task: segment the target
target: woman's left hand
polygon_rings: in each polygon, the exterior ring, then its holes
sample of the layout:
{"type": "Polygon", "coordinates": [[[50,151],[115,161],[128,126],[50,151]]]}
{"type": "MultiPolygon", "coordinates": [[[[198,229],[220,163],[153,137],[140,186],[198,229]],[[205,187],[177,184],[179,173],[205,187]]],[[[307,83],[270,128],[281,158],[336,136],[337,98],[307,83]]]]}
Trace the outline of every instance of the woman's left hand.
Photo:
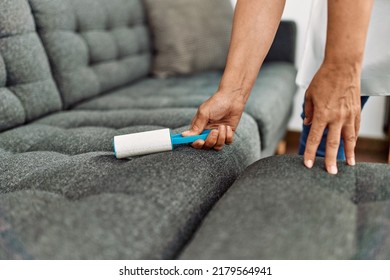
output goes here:
{"type": "Polygon", "coordinates": [[[311,168],[315,160],[317,150],[322,138],[325,128],[329,129],[326,143],[325,164],[326,170],[331,174],[338,174],[337,161],[337,156],[341,138],[344,139],[345,152],[348,165],[355,165],[355,148],[360,126],[361,101],[360,100],[360,69],[359,65],[328,63],[324,62],[316,74],[306,92],[305,101],[305,114],[304,125],[312,124],[307,141],[304,156],[304,163],[306,167],[311,168]]]}

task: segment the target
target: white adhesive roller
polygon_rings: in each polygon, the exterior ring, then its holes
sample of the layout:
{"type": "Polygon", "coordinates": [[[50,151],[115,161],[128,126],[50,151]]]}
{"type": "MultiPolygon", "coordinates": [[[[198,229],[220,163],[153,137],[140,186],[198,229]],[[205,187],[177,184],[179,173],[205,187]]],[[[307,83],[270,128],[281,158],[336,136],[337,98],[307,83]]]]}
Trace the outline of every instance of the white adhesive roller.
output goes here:
{"type": "Polygon", "coordinates": [[[181,134],[172,135],[170,129],[161,129],[152,131],[131,134],[116,136],[114,138],[113,144],[116,158],[121,159],[130,157],[155,153],[169,151],[173,150],[174,145],[186,144],[191,143],[199,139],[205,140],[210,132],[210,130],[206,130],[202,132],[202,134],[193,136],[185,137],[181,136],[181,134]]]}

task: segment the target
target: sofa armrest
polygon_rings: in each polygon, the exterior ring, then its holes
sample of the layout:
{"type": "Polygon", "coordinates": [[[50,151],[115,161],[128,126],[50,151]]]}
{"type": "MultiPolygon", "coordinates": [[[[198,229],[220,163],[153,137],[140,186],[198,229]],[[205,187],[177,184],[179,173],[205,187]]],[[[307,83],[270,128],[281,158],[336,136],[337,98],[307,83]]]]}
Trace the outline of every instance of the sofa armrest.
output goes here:
{"type": "Polygon", "coordinates": [[[278,30],[269,52],[264,62],[277,61],[283,61],[287,62],[294,63],[295,61],[296,41],[297,33],[296,23],[292,21],[282,21],[279,26],[278,30]]]}

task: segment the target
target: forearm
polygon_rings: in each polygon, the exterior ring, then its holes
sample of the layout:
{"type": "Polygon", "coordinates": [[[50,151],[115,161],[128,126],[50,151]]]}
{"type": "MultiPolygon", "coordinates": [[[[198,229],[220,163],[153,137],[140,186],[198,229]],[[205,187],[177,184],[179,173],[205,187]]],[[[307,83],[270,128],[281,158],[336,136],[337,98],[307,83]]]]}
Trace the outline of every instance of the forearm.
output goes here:
{"type": "Polygon", "coordinates": [[[246,101],[248,97],[258,74],[260,68],[269,50],[276,33],[284,8],[285,0],[238,0],[235,12],[233,24],[232,37],[225,71],[220,84],[220,90],[231,92],[240,96],[246,101]]]}
{"type": "Polygon", "coordinates": [[[326,48],[324,62],[343,67],[349,67],[356,71],[360,71],[363,60],[365,45],[373,2],[373,0],[328,0],[328,24],[326,48]]]}

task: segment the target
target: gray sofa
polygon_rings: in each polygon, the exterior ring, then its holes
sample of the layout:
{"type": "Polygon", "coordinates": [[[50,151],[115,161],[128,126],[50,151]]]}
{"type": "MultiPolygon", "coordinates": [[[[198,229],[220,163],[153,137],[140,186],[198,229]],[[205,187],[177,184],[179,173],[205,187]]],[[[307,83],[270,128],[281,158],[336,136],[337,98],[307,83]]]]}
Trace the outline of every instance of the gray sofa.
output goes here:
{"type": "Polygon", "coordinates": [[[282,23],[266,63],[261,71],[235,137],[235,142],[220,152],[195,150],[187,146],[180,147],[171,152],[150,155],[117,161],[112,152],[112,139],[116,135],[169,127],[176,133],[184,131],[188,126],[198,106],[216,90],[222,73],[217,71],[160,79],[150,76],[153,48],[143,6],[141,0],[2,0],[0,7],[0,259],[168,259],[178,257],[208,212],[246,167],[262,157],[271,155],[285,132],[296,90],[294,60],[295,26],[290,22],[282,23]]]}
{"type": "Polygon", "coordinates": [[[180,255],[180,259],[390,259],[390,165],[384,164],[359,163],[354,167],[346,166],[345,162],[339,162],[339,174],[335,176],[327,174],[324,170],[324,159],[318,158],[312,170],[304,169],[301,156],[277,156],[260,160],[248,168],[218,202],[210,212],[193,239],[180,255]]]}

